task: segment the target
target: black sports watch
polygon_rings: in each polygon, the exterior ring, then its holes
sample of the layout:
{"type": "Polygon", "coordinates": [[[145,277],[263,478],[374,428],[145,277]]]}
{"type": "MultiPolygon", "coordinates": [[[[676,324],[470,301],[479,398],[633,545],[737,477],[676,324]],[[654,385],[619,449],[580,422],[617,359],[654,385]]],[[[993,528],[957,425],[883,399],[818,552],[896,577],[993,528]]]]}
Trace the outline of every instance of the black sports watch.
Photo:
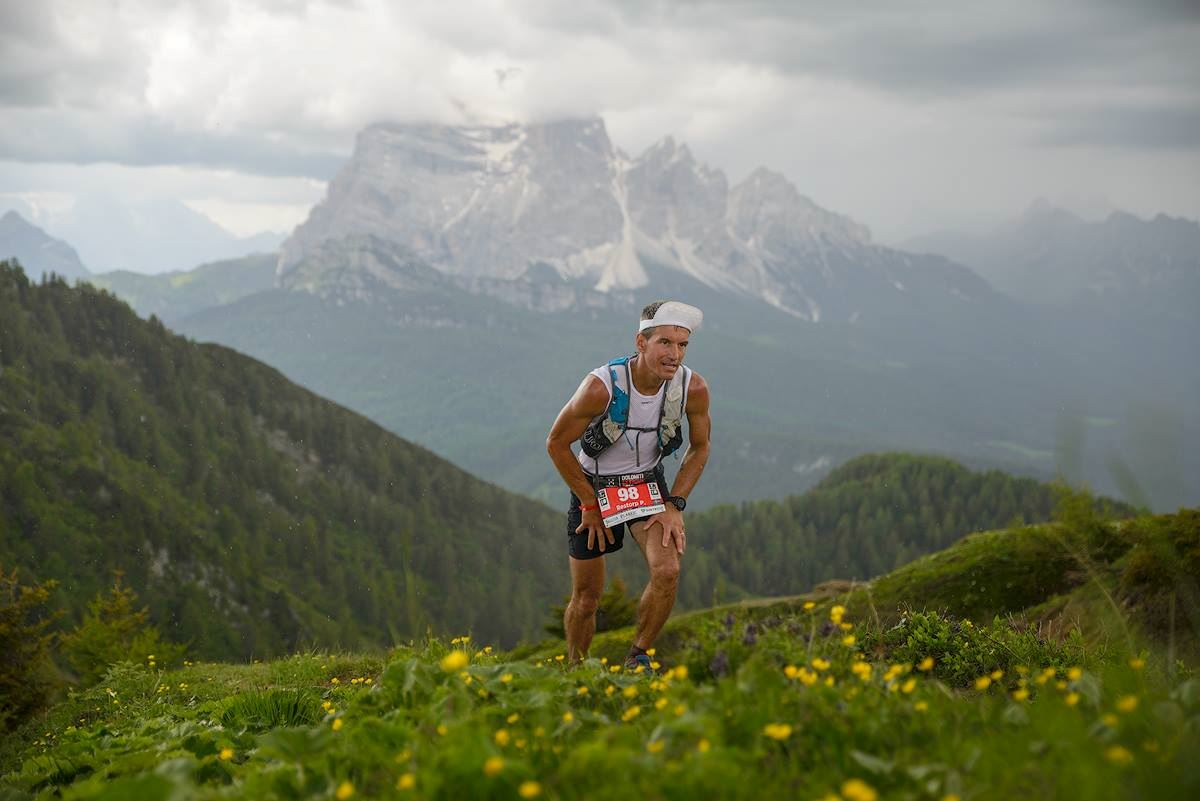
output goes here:
{"type": "Polygon", "coordinates": [[[687,502],[685,498],[681,496],[670,496],[665,500],[675,506],[681,513],[686,507],[687,502]]]}

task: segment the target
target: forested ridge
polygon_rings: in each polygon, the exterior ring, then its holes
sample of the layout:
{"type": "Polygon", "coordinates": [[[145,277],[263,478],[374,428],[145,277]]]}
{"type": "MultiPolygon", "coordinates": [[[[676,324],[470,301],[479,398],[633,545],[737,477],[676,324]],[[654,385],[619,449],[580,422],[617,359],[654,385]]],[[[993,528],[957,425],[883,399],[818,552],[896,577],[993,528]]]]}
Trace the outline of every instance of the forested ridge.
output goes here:
{"type": "Polygon", "coordinates": [[[140,320],[122,301],[88,286],[70,287],[59,278],[33,284],[14,263],[0,263],[0,562],[38,580],[54,579],[69,622],[122,569],[168,637],[206,658],[278,655],[309,644],[340,646],[378,645],[434,631],[471,631],[498,642],[513,642],[540,629],[545,608],[568,586],[558,541],[562,523],[548,508],[476,479],[432,454],[291,383],[275,370],[224,347],[198,344],[170,333],[155,318],[140,320]]]}
{"type": "MultiPolygon", "coordinates": [[[[145,322],[107,292],[54,280],[34,284],[14,265],[0,265],[0,566],[21,568],[27,580],[58,580],[54,602],[66,608],[63,626],[79,619],[86,602],[110,585],[117,569],[150,607],[152,620],[196,657],[227,658],[280,654],[303,646],[378,646],[426,633],[467,633],[502,644],[537,635],[568,587],[561,512],[491,486],[358,416],[289,382],[275,370],[224,347],[198,344],[170,333],[154,317],[145,322]]],[[[681,579],[679,608],[696,608],[742,597],[799,593],[826,579],[873,577],[977,530],[1050,519],[1054,495],[1048,486],[993,471],[979,474],[941,458],[890,454],[860,457],[836,470],[812,491],[780,501],[759,501],[688,515],[689,547],[681,579]]],[[[645,568],[632,545],[609,562],[637,590],[645,568]]]]}
{"type": "MultiPolygon", "coordinates": [[[[884,574],[923,555],[944,549],[970,532],[1051,520],[1057,498],[1053,486],[995,470],[974,471],[943,457],[903,454],[875,454],[858,457],[840,466],[808,492],[778,501],[760,501],[716,507],[688,520],[689,543],[706,553],[704,561],[721,567],[711,586],[717,597],[691,597],[702,588],[690,582],[684,602],[698,607],[745,594],[780,595],[804,591],[827,579],[867,579],[884,574]]],[[[1134,509],[1102,498],[1096,505],[1106,515],[1131,515],[1134,509]]]]}

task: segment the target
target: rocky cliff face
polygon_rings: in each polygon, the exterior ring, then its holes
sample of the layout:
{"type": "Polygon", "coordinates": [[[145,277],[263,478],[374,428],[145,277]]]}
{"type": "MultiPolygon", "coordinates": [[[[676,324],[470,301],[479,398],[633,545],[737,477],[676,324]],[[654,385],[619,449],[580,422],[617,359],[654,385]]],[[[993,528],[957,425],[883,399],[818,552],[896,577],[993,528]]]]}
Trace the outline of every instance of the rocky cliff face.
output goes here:
{"type": "Polygon", "coordinates": [[[288,275],[299,269],[312,278],[313,267],[304,263],[320,251],[320,262],[330,262],[325,243],[366,235],[397,244],[445,274],[492,291],[524,297],[529,294],[498,283],[516,281],[545,285],[547,272],[568,283],[602,294],[650,287],[652,267],[675,271],[715,289],[749,295],[807,320],[847,319],[906,302],[904,294],[919,286],[956,303],[972,300],[989,289],[967,270],[938,263],[933,282],[917,257],[873,245],[866,227],[817,206],[780,175],[761,168],[733,188],[723,173],[697,162],[686,146],[667,138],[632,160],[613,147],[601,119],[586,119],[524,126],[472,127],[374,125],[360,133],[353,157],[330,187],[327,197],[285,243],[278,266],[281,284],[298,283],[288,275]]]}

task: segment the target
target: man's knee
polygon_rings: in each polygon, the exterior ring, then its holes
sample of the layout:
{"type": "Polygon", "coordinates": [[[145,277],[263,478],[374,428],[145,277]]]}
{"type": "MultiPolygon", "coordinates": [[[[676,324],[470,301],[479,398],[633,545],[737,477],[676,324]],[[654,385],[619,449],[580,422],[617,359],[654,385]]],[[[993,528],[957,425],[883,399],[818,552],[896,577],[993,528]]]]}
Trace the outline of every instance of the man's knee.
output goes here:
{"type": "Polygon", "coordinates": [[[573,594],[570,603],[572,610],[576,615],[589,616],[593,615],[598,609],[600,596],[599,593],[585,592],[573,594]]]}
{"type": "Polygon", "coordinates": [[[653,566],[650,572],[652,585],[664,588],[672,588],[677,584],[680,571],[680,566],[678,560],[670,559],[672,560],[665,560],[660,563],[653,566]]]}

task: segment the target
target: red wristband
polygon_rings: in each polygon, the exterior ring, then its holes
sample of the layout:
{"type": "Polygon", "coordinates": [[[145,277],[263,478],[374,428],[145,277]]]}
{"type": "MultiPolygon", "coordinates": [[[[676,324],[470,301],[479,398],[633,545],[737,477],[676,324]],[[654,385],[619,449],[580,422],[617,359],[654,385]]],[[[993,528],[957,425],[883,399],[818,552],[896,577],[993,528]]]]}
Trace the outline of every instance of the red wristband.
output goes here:
{"type": "Polygon", "coordinates": [[[583,512],[595,510],[599,509],[599,503],[587,506],[580,505],[580,511],[583,512]]]}

